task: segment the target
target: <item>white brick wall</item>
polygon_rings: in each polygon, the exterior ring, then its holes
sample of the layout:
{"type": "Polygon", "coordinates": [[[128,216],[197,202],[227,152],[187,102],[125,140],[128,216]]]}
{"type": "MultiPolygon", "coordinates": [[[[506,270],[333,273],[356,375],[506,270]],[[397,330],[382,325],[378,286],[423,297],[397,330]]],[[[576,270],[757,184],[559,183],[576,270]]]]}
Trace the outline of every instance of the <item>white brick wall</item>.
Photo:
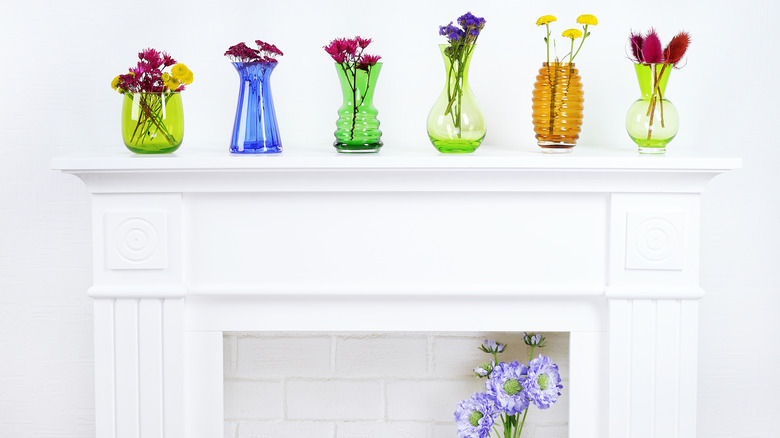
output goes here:
{"type": "MultiPolygon", "coordinates": [[[[226,333],[224,337],[225,393],[225,438],[455,438],[456,428],[452,415],[458,402],[483,389],[484,379],[477,379],[470,370],[476,365],[490,359],[477,349],[484,338],[497,339],[510,345],[499,359],[528,361],[528,351],[519,333],[305,333],[280,333],[226,333]]],[[[548,343],[543,352],[559,364],[564,384],[562,396],[554,407],[545,411],[531,408],[522,438],[555,438],[568,436],[568,333],[546,333],[548,343]]]]}

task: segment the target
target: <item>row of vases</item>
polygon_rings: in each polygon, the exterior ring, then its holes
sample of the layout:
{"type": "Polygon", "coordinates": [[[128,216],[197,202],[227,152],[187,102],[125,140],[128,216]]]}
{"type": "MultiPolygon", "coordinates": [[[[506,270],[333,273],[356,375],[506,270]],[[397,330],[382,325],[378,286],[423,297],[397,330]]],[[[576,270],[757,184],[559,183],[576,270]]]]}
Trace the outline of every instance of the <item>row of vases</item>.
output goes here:
{"type": "MultiPolygon", "coordinates": [[[[546,152],[569,152],[576,144],[581,127],[584,103],[581,79],[572,63],[544,63],[536,79],[532,99],[534,132],[538,145],[546,152]]],[[[277,153],[283,151],[270,86],[270,76],[277,64],[273,62],[232,63],[240,76],[240,88],[230,147],[231,153],[277,153]]],[[[175,151],[180,146],[183,133],[183,114],[179,92],[163,95],[152,93],[126,93],[123,108],[122,137],[130,150],[137,153],[167,153],[175,151]],[[158,117],[150,117],[150,111],[159,111],[158,117]],[[162,123],[144,123],[145,118],[162,123]]],[[[428,114],[427,129],[429,140],[442,153],[468,153],[476,150],[486,136],[486,125],[483,113],[468,83],[469,56],[464,62],[464,72],[459,86],[462,92],[453,104],[449,91],[454,87],[455,77],[449,73],[443,91],[428,114]]],[[[664,153],[666,144],[676,136],[679,124],[676,108],[664,97],[671,66],[634,64],[642,95],[630,108],[626,117],[626,128],[630,137],[638,144],[640,153],[664,153]]],[[[368,70],[358,69],[354,85],[343,69],[336,64],[344,101],[339,109],[334,146],[341,153],[376,153],[382,146],[377,110],[373,103],[373,95],[382,63],[378,63],[368,70]]],[[[440,46],[446,72],[451,71],[451,58],[443,53],[448,44],[440,46]]]]}

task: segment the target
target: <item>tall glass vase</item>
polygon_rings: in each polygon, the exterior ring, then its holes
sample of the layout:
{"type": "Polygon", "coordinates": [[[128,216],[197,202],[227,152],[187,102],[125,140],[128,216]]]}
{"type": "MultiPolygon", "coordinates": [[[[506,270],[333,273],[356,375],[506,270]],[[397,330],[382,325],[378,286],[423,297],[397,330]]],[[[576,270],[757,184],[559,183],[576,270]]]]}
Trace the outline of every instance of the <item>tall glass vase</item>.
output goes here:
{"type": "Polygon", "coordinates": [[[126,92],[123,97],[121,129],[124,143],[130,151],[140,154],[158,154],[171,153],[177,150],[182,142],[184,123],[181,96],[179,92],[126,92]]]}
{"type": "Polygon", "coordinates": [[[442,153],[467,153],[474,152],[481,144],[486,134],[486,125],[483,113],[468,83],[468,72],[475,45],[468,45],[463,48],[459,56],[451,56],[452,50],[450,44],[440,44],[439,48],[443,58],[445,66],[446,80],[444,88],[428,114],[427,125],[428,136],[434,147],[442,153]]]}
{"type": "Polygon", "coordinates": [[[537,76],[533,91],[532,106],[533,110],[532,114],[535,136],[538,144],[545,153],[568,153],[574,147],[579,136],[583,116],[584,100],[581,79],[573,63],[544,63],[537,76]]]}
{"type": "Polygon", "coordinates": [[[334,145],[338,152],[345,153],[377,153],[383,144],[381,138],[380,123],[377,118],[378,111],[373,103],[373,98],[377,80],[383,63],[376,63],[372,65],[363,64],[351,67],[343,63],[335,63],[343,98],[342,106],[338,110],[337,128],[334,134],[336,139],[334,145]]]}
{"type": "Polygon", "coordinates": [[[270,85],[270,76],[278,62],[234,62],[233,64],[240,78],[240,86],[237,106],[230,147],[231,153],[253,154],[268,153],[278,153],[282,151],[282,144],[279,132],[270,85]]]}
{"type": "Polygon", "coordinates": [[[673,66],[669,64],[634,64],[642,96],[631,105],[626,116],[626,128],[629,135],[639,148],[639,152],[645,154],[665,154],[666,146],[677,134],[679,127],[679,115],[674,105],[665,98],[667,82],[673,66]]]}

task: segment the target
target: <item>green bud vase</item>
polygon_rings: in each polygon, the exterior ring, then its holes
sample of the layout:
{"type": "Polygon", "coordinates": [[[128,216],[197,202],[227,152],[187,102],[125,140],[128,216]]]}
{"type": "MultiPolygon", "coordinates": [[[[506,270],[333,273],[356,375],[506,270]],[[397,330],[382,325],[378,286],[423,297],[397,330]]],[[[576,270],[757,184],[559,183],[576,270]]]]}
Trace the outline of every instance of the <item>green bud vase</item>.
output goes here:
{"type": "Polygon", "coordinates": [[[468,83],[468,71],[475,44],[460,46],[460,51],[453,53],[450,44],[440,44],[439,47],[445,64],[446,82],[441,94],[430,110],[427,121],[427,130],[429,138],[435,148],[444,153],[467,153],[474,152],[481,144],[486,134],[486,126],[483,113],[468,83]]]}
{"type": "Polygon", "coordinates": [[[335,134],[336,140],[333,145],[340,153],[377,153],[382,146],[380,124],[377,118],[378,111],[373,103],[373,99],[376,82],[383,63],[377,63],[373,65],[361,64],[350,66],[344,63],[335,64],[340,83],[343,97],[343,104],[338,110],[339,117],[336,123],[337,127],[335,134]]]}
{"type": "Polygon", "coordinates": [[[175,152],[182,143],[184,126],[181,96],[179,92],[149,93],[134,93],[126,92],[123,97],[122,117],[121,126],[123,140],[127,148],[134,153],[143,154],[161,154],[175,152]]]}
{"type": "Polygon", "coordinates": [[[666,150],[666,146],[677,134],[679,127],[679,117],[676,107],[666,98],[666,88],[670,73],[673,67],[671,64],[634,64],[642,96],[631,105],[626,116],[626,128],[629,135],[639,148],[639,152],[643,154],[663,154],[666,150]]]}

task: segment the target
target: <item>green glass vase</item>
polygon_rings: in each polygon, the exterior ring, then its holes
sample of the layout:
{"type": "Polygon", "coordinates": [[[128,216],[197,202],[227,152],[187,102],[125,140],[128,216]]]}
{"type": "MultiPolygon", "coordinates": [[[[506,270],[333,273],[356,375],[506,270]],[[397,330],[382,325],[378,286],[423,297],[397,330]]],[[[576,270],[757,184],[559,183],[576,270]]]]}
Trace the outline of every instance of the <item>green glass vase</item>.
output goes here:
{"type": "Polygon", "coordinates": [[[448,44],[440,44],[439,48],[443,58],[445,66],[446,80],[444,88],[428,114],[427,125],[427,132],[430,140],[435,148],[443,153],[467,153],[474,152],[481,144],[486,134],[486,127],[484,115],[468,83],[468,72],[475,45],[469,45],[461,46],[461,50],[454,53],[448,44]]]}
{"type": "Polygon", "coordinates": [[[629,135],[639,148],[639,152],[643,154],[663,154],[666,150],[666,145],[678,134],[679,124],[679,115],[674,105],[666,97],[666,88],[670,73],[673,67],[669,64],[634,64],[642,96],[630,106],[626,116],[626,128],[629,135]]]}
{"type": "Polygon", "coordinates": [[[338,110],[337,128],[334,134],[336,138],[334,146],[340,153],[377,153],[383,144],[381,138],[380,123],[377,118],[378,111],[373,103],[373,98],[377,79],[383,63],[377,63],[373,65],[361,64],[351,66],[345,63],[335,63],[336,68],[342,90],[343,104],[338,110]]]}
{"type": "Polygon", "coordinates": [[[130,151],[140,154],[161,154],[174,152],[180,147],[183,138],[184,124],[181,96],[179,92],[149,93],[134,93],[126,92],[123,97],[121,129],[124,143],[130,151]]]}

